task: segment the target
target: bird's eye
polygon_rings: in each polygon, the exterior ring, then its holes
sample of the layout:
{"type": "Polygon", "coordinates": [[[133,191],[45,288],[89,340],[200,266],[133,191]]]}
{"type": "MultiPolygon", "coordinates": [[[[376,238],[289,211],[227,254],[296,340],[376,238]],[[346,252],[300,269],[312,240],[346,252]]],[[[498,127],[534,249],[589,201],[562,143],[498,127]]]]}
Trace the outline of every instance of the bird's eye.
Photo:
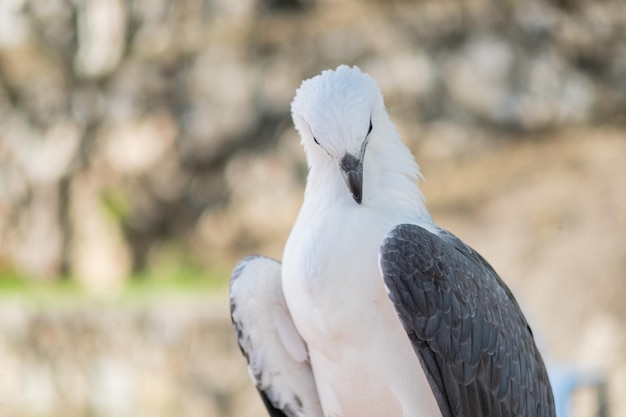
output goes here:
{"type": "Polygon", "coordinates": [[[317,139],[313,136],[314,142],[318,145],[320,145],[317,139]]]}
{"type": "Polygon", "coordinates": [[[373,128],[371,119],[370,119],[368,132],[367,134],[369,135],[371,133],[372,129],[373,128]]]}

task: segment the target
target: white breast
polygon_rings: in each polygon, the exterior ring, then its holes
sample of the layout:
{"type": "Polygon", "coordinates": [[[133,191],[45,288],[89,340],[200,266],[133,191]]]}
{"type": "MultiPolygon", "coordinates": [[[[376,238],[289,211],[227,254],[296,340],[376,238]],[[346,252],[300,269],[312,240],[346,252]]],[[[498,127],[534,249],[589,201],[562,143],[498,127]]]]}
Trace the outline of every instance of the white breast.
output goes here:
{"type": "Polygon", "coordinates": [[[397,417],[442,416],[417,357],[385,291],[378,265],[378,249],[386,232],[401,221],[391,219],[381,222],[381,217],[361,206],[351,205],[320,213],[308,212],[304,207],[286,245],[283,263],[283,291],[296,326],[308,346],[312,366],[325,415],[329,417],[397,417]]]}

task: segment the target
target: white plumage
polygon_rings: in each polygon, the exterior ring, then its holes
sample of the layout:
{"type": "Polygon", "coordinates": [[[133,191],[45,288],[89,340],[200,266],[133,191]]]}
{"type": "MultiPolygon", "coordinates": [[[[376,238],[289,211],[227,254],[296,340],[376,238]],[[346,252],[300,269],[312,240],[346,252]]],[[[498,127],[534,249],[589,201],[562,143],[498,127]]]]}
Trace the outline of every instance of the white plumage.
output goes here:
{"type": "Polygon", "coordinates": [[[385,110],[382,97],[374,80],[357,69],[343,66],[334,71],[328,71],[302,84],[292,104],[292,116],[306,152],[309,169],[304,202],[286,245],[283,258],[283,289],[294,323],[307,343],[322,405],[327,416],[438,416],[439,411],[412,347],[386,293],[378,265],[378,252],[384,236],[395,225],[409,222],[431,227],[431,220],[423,204],[423,198],[417,184],[420,173],[414,158],[401,141],[385,110]],[[362,204],[357,204],[347,189],[340,165],[347,152],[363,162],[362,204]]]}
{"type": "Polygon", "coordinates": [[[249,257],[240,263],[233,274],[235,278],[231,284],[231,294],[236,295],[238,300],[245,300],[236,306],[231,302],[231,314],[238,334],[240,347],[247,359],[250,376],[265,401],[271,400],[274,407],[283,410],[288,409],[290,417],[321,417],[322,413],[309,362],[305,343],[295,328],[287,308],[281,287],[281,271],[280,264],[270,259],[262,257],[249,257]],[[240,323],[256,323],[245,329],[238,327],[240,323]]]}

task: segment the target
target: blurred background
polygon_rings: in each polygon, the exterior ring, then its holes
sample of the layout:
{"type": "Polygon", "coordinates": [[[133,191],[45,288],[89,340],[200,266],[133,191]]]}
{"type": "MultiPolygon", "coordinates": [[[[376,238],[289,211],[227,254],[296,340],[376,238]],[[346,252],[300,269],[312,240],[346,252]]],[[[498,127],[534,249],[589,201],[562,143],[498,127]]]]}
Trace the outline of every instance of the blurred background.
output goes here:
{"type": "MultiPolygon", "coordinates": [[[[527,314],[550,368],[598,372],[604,379],[611,416],[626,416],[626,67],[626,3],[620,0],[546,0],[528,1],[394,0],[0,0],[0,417],[260,416],[265,414],[252,386],[229,323],[227,289],[229,273],[239,257],[253,252],[278,258],[302,200],[306,166],[289,114],[289,104],[300,81],[341,64],[356,65],[376,78],[403,139],[415,154],[427,179],[422,187],[435,220],[481,252],[509,284],[527,314]]],[[[598,402],[590,389],[574,395],[571,416],[597,416],[598,402]]]]}

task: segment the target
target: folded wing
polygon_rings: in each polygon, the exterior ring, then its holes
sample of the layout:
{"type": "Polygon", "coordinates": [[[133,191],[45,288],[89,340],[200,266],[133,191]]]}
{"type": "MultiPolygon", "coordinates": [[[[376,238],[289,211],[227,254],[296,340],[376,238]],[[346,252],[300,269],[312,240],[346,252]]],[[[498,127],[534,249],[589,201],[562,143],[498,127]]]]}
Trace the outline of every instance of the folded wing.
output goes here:
{"type": "Polygon", "coordinates": [[[487,262],[477,253],[446,230],[436,234],[415,225],[403,224],[388,233],[380,249],[380,266],[389,295],[419,358],[444,417],[493,417],[508,416],[551,417],[555,416],[553,396],[544,364],[535,344],[531,330],[511,292],[487,262]]]}
{"type": "Polygon", "coordinates": [[[232,274],[230,286],[230,302],[231,316],[241,350],[247,361],[250,375],[271,417],[323,417],[313,375],[308,358],[307,347],[294,325],[290,315],[283,295],[281,281],[281,266],[279,262],[265,257],[247,257],[237,264],[232,274]]]}

